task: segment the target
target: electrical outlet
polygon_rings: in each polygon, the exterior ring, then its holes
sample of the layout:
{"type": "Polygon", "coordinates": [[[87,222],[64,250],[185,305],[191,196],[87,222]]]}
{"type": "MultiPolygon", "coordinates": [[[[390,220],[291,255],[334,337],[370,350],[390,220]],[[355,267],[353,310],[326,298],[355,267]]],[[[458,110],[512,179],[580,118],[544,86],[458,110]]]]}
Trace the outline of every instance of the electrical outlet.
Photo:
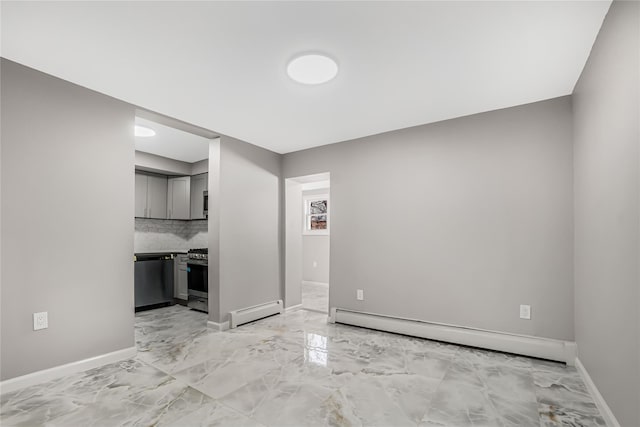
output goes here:
{"type": "Polygon", "coordinates": [[[34,331],[48,328],[48,312],[40,312],[38,313],[34,313],[33,316],[33,327],[34,331]]]}
{"type": "Polygon", "coordinates": [[[531,318],[531,309],[530,305],[520,305],[520,318],[530,320],[531,318]]]}
{"type": "Polygon", "coordinates": [[[316,262],[318,261],[313,261],[313,267],[316,268],[317,268],[318,263],[316,262]]]}
{"type": "Polygon", "coordinates": [[[358,289],[357,292],[357,297],[356,295],[357,300],[361,300],[360,301],[364,300],[364,296],[363,291],[362,289],[358,289]]]}

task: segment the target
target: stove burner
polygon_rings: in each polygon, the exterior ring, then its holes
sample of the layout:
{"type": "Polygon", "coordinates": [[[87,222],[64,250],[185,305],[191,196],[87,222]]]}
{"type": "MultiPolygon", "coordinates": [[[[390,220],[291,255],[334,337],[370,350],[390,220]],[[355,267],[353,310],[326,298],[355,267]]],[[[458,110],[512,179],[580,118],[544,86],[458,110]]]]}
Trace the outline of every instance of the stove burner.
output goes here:
{"type": "Polygon", "coordinates": [[[208,248],[198,248],[196,249],[192,249],[188,250],[188,253],[193,253],[208,254],[208,248]]]}
{"type": "Polygon", "coordinates": [[[208,260],[208,248],[198,248],[196,249],[192,249],[188,250],[188,258],[191,259],[208,260]]]}

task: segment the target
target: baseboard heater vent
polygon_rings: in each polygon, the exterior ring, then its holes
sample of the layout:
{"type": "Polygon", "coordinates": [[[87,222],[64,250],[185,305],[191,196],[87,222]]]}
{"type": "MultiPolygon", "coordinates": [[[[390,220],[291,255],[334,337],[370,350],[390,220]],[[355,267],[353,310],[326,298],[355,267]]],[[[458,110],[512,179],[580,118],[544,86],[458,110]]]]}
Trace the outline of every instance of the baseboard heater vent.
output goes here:
{"type": "Polygon", "coordinates": [[[240,325],[270,316],[276,314],[280,314],[284,312],[283,300],[277,300],[270,302],[261,304],[233,311],[230,312],[230,328],[235,328],[240,325]]]}
{"type": "Polygon", "coordinates": [[[572,341],[567,341],[471,328],[467,327],[394,317],[370,313],[359,312],[337,308],[331,308],[330,322],[345,324],[446,342],[545,359],[564,362],[572,367],[575,363],[576,353],[576,343],[572,341]]]}

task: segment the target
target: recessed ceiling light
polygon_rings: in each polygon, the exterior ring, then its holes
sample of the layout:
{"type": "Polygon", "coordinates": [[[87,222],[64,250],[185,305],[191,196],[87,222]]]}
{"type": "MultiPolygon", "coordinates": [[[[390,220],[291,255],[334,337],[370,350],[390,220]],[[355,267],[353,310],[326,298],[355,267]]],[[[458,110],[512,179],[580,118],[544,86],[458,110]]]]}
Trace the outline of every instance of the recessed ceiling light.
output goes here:
{"type": "Polygon", "coordinates": [[[151,137],[156,135],[156,133],[153,129],[143,126],[139,125],[135,125],[135,136],[138,137],[151,137]]]}
{"type": "Polygon", "coordinates": [[[287,65],[287,74],[295,81],[303,84],[312,85],[321,84],[330,81],[337,75],[338,69],[337,63],[332,59],[324,55],[318,54],[307,54],[295,58],[287,65]]]}

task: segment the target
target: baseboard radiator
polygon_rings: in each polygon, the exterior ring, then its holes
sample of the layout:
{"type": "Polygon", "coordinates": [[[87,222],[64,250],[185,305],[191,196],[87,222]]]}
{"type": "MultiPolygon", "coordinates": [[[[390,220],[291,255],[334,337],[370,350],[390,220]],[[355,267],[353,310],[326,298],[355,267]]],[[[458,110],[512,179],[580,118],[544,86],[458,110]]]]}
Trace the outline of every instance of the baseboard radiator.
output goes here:
{"type": "Polygon", "coordinates": [[[230,328],[235,328],[240,325],[276,314],[280,314],[284,312],[283,300],[277,300],[233,311],[229,312],[230,318],[230,328]]]}
{"type": "Polygon", "coordinates": [[[562,362],[571,366],[575,365],[576,351],[576,342],[484,330],[458,326],[407,319],[354,311],[337,308],[332,308],[329,322],[339,323],[429,339],[516,354],[562,362]]]}

